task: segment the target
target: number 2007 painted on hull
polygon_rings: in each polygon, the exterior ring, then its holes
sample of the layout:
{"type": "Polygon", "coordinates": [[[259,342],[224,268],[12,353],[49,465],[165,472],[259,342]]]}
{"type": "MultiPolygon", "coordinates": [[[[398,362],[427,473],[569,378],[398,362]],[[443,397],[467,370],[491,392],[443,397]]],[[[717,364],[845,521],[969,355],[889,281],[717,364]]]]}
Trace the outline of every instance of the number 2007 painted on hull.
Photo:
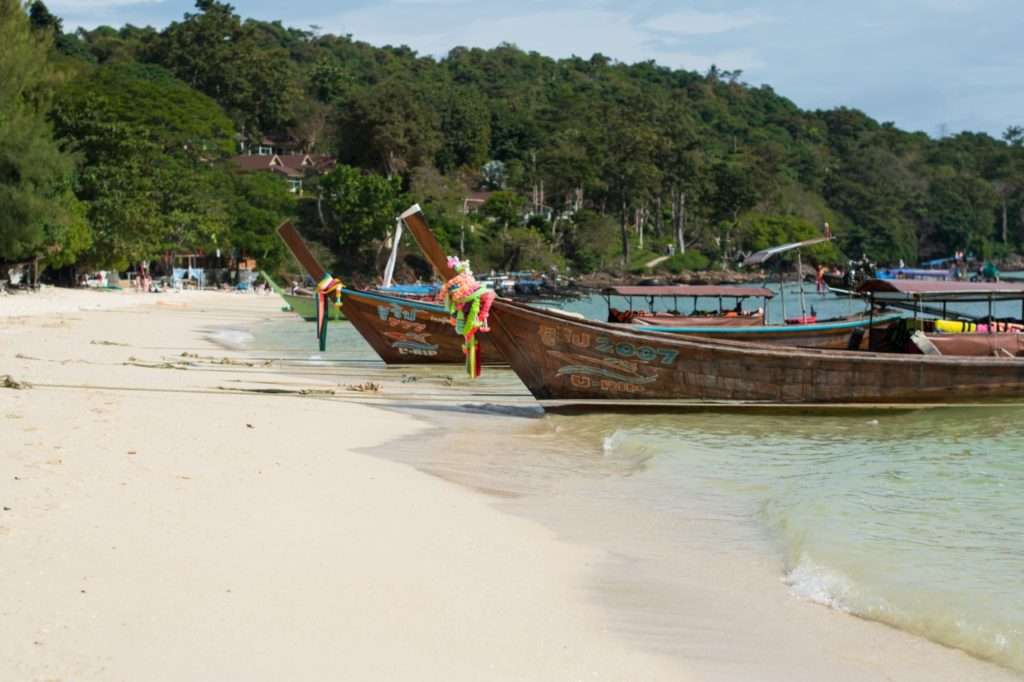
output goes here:
{"type": "Polygon", "coordinates": [[[601,353],[648,362],[658,359],[662,365],[671,366],[678,357],[678,351],[670,349],[658,349],[647,346],[636,346],[627,342],[614,343],[607,337],[597,337],[595,345],[595,350],[601,353]]]}

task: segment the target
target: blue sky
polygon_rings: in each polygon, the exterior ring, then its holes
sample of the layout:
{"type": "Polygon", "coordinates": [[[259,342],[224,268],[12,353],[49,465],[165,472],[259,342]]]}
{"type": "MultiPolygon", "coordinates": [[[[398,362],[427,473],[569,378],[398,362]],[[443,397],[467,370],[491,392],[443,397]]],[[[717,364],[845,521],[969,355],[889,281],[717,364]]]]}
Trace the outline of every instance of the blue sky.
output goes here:
{"type": "MultiPolygon", "coordinates": [[[[504,41],[554,57],[601,53],[625,63],[652,59],[666,66],[704,71],[712,62],[724,69],[743,69],[742,80],[754,84],[766,83],[804,108],[857,107],[880,121],[892,121],[902,128],[937,135],[967,129],[999,135],[1011,124],[1024,125],[1024,8],[1019,0],[779,0],[775,1],[605,0],[590,1],[488,0],[304,0],[288,3],[259,0],[236,0],[232,3],[242,16],[273,20],[297,27],[319,26],[324,33],[348,34],[376,45],[406,44],[424,54],[442,55],[456,45],[492,47],[504,41]]],[[[48,0],[50,9],[65,19],[66,27],[133,24],[161,27],[195,8],[191,0],[48,0]]]]}

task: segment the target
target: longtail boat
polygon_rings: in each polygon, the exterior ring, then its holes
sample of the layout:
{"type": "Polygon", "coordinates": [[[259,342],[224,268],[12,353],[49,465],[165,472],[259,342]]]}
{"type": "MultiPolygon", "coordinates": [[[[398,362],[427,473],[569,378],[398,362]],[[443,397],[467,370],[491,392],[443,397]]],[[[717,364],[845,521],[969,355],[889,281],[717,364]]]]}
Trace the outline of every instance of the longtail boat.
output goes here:
{"type": "Polygon", "coordinates": [[[1013,357],[1024,355],[1024,284],[974,282],[876,279],[865,282],[855,293],[868,301],[872,310],[880,306],[891,306],[910,311],[914,314],[889,327],[888,333],[871,345],[873,349],[901,352],[969,356],[991,355],[1013,357]],[[993,305],[999,302],[1020,302],[1020,316],[996,318],[993,305]],[[986,314],[970,314],[949,305],[964,304],[987,304],[986,314]]]}
{"type": "MultiPolygon", "coordinates": [[[[264,270],[259,273],[269,285],[275,294],[281,297],[290,310],[294,312],[307,321],[317,321],[315,297],[311,294],[290,293],[281,288],[264,270]]],[[[332,305],[329,310],[331,321],[344,320],[345,316],[340,308],[332,305]]]]}
{"type": "Polygon", "coordinates": [[[608,306],[608,322],[632,324],[638,333],[666,333],[695,335],[715,338],[813,348],[853,349],[866,347],[869,328],[885,326],[901,316],[893,314],[876,316],[860,315],[819,321],[811,317],[800,323],[768,324],[764,309],[775,293],[764,287],[691,285],[668,285],[664,286],[623,286],[607,287],[601,292],[608,306]],[[691,298],[695,312],[701,299],[718,300],[717,311],[700,311],[687,315],[678,313],[678,298],[691,298]],[[671,312],[656,312],[655,300],[672,298],[676,310],[671,312]],[[761,299],[762,305],[751,312],[743,309],[743,301],[749,298],[761,299]],[[614,295],[629,302],[629,309],[617,309],[612,304],[614,295]],[[646,300],[648,310],[638,310],[632,301],[637,298],[646,300]],[[729,309],[723,302],[727,299],[736,304],[729,309]]]}
{"type": "MultiPolygon", "coordinates": [[[[386,364],[462,364],[465,360],[461,340],[453,331],[451,316],[443,306],[423,300],[418,300],[342,287],[340,291],[343,311],[347,319],[386,364]]],[[[323,280],[327,273],[309,250],[295,228],[288,222],[278,227],[278,234],[305,270],[317,281],[323,280]]],[[[487,337],[481,339],[481,356],[484,364],[503,364],[504,360],[487,337]]]]}
{"type": "MultiPolygon", "coordinates": [[[[291,310],[307,321],[315,322],[317,318],[315,296],[309,295],[293,294],[283,292],[279,294],[291,310]]],[[[332,305],[328,307],[331,321],[338,321],[346,319],[343,311],[338,307],[332,305]]]]}
{"type": "MultiPolygon", "coordinates": [[[[715,340],[675,334],[641,334],[627,327],[580,319],[499,299],[495,301],[491,312],[489,337],[537,400],[595,406],[646,401],[695,403],[716,402],[764,404],[804,403],[809,404],[958,403],[997,398],[1024,397],[1024,361],[1013,358],[962,357],[793,348],[715,340]]],[[[438,273],[446,280],[454,275],[439,244],[433,237],[418,206],[411,207],[401,217],[438,273]]]]}

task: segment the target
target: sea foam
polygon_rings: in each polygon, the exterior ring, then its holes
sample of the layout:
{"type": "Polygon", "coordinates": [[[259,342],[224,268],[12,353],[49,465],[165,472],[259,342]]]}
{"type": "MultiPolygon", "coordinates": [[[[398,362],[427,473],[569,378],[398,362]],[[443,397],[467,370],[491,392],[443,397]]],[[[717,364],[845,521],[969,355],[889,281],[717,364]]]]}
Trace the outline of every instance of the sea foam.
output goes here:
{"type": "Polygon", "coordinates": [[[845,612],[850,612],[850,596],[853,589],[853,582],[840,572],[823,566],[813,561],[806,554],[802,554],[796,566],[786,573],[783,579],[795,596],[845,612]]]}

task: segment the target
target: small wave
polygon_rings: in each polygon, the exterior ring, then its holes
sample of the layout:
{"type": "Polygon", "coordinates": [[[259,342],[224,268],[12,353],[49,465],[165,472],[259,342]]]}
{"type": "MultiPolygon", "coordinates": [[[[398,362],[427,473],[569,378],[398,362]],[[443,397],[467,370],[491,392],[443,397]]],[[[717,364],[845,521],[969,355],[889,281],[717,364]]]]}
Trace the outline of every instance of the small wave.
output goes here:
{"type": "Polygon", "coordinates": [[[314,354],[307,357],[303,362],[313,365],[325,365],[332,364],[323,356],[319,354],[314,354]]]}
{"type": "Polygon", "coordinates": [[[253,334],[247,331],[235,329],[221,329],[208,334],[207,338],[214,343],[228,349],[235,350],[245,350],[250,347],[255,338],[253,334]]]}
{"type": "Polygon", "coordinates": [[[786,574],[783,579],[795,595],[803,599],[845,612],[850,612],[850,597],[852,590],[852,581],[840,572],[821,566],[803,554],[795,567],[786,574]]]}
{"type": "Polygon", "coordinates": [[[860,589],[856,582],[841,572],[819,564],[805,554],[801,554],[799,563],[782,578],[793,594],[802,599],[871,620],[878,621],[944,645],[960,649],[980,658],[992,661],[1018,671],[1024,670],[1024,642],[1018,622],[973,607],[942,593],[897,595],[895,602],[888,601],[870,589],[860,589]]]}
{"type": "Polygon", "coordinates": [[[626,436],[624,432],[617,430],[612,433],[604,437],[602,441],[602,451],[605,456],[610,455],[614,453],[622,443],[626,436]]]}

